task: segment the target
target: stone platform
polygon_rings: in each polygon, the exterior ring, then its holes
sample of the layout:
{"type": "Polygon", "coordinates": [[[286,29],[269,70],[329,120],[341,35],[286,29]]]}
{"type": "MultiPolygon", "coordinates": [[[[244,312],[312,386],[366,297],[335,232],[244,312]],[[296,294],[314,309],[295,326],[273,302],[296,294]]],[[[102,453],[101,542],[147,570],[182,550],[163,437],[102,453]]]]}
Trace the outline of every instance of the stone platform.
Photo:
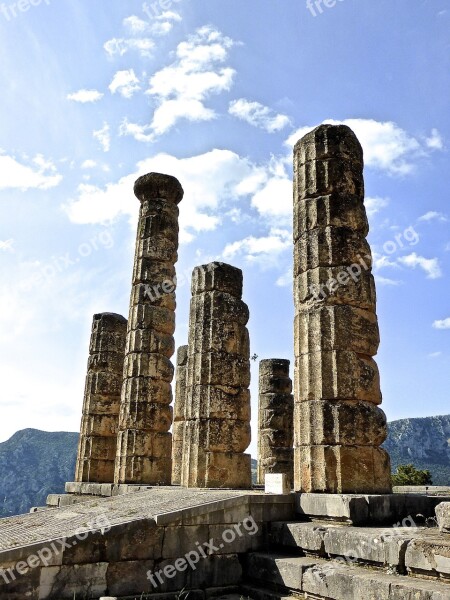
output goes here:
{"type": "Polygon", "coordinates": [[[415,520],[418,514],[422,520],[435,517],[435,507],[442,502],[448,501],[448,496],[427,495],[410,493],[406,494],[369,495],[355,494],[307,494],[296,494],[296,510],[300,519],[310,520],[329,520],[357,526],[383,524],[392,526],[398,522],[399,526],[405,519],[415,520]]]}

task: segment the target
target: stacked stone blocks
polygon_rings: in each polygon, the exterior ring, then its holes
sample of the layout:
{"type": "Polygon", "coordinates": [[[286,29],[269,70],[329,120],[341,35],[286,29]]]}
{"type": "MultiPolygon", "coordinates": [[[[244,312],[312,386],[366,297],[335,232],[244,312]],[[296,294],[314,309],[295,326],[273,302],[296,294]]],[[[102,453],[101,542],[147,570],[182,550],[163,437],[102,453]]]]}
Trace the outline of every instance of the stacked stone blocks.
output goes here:
{"type": "Polygon", "coordinates": [[[371,271],[372,257],[367,241],[368,225],[364,204],[363,153],[357,138],[348,127],[325,125],[317,128],[299,141],[294,151],[294,226],[295,376],[295,490],[305,492],[350,493],[387,493],[391,490],[389,456],[379,447],[387,436],[385,414],[377,407],[381,402],[379,372],[374,359],[379,346],[375,285],[371,271]]]}
{"type": "Polygon", "coordinates": [[[181,485],[181,475],[183,459],[183,450],[185,422],[186,388],[187,363],[188,355],[188,345],[178,347],[177,356],[174,416],[172,439],[172,485],[181,485]]]}

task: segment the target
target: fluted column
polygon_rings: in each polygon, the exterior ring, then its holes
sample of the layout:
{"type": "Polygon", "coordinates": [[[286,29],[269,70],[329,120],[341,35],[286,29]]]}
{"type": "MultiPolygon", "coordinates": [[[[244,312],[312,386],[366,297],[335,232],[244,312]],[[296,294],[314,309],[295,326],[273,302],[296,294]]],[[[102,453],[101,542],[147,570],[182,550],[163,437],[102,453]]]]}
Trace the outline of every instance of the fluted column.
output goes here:
{"type": "Polygon", "coordinates": [[[176,377],[175,393],[174,416],[172,439],[172,485],[180,485],[183,459],[183,447],[185,416],[186,392],[187,358],[188,358],[188,344],[178,348],[177,354],[176,377]]]}
{"type": "Polygon", "coordinates": [[[183,456],[182,485],[186,487],[213,488],[247,488],[251,486],[251,456],[244,453],[251,441],[250,420],[250,361],[249,334],[246,326],[249,319],[248,306],[242,301],[243,271],[228,265],[216,262],[193,269],[192,294],[189,328],[189,347],[187,369],[185,422],[183,456]]]}
{"type": "Polygon", "coordinates": [[[385,493],[391,490],[389,456],[380,446],[387,436],[386,416],[378,406],[382,401],[378,368],[373,358],[377,353],[379,340],[374,279],[371,272],[372,258],[367,240],[368,224],[364,204],[363,151],[354,133],[346,126],[323,125],[308,134],[297,143],[294,150],[294,279],[295,320],[295,490],[305,492],[350,493],[385,493]]]}
{"type": "Polygon", "coordinates": [[[177,260],[179,203],[184,195],[179,181],[171,176],[151,173],[137,179],[134,190],[141,204],[139,218],[134,265],[122,393],[115,477],[117,483],[152,484],[170,484],[172,441],[169,431],[172,423],[172,398],[171,385],[174,369],[170,360],[174,351],[175,309],[175,264],[177,260]]]}
{"type": "Polygon", "coordinates": [[[76,468],[75,481],[80,482],[111,483],[114,479],[114,467],[116,452],[122,382],[126,339],[127,321],[124,317],[111,313],[94,314],[90,343],[88,364],[76,468]]]}
{"type": "Polygon", "coordinates": [[[292,486],[293,480],[293,416],[294,404],[292,392],[292,382],[289,376],[290,361],[282,359],[260,360],[259,371],[259,401],[258,424],[258,484],[265,484],[265,474],[286,474],[289,482],[292,486]]]}

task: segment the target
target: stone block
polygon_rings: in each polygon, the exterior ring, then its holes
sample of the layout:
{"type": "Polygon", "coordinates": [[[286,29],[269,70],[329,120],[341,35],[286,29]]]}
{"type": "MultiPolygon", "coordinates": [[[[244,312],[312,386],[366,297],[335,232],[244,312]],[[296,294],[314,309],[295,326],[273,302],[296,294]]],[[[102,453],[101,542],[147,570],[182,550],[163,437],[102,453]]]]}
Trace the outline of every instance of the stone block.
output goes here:
{"type": "Polygon", "coordinates": [[[439,530],[444,533],[450,533],[450,502],[442,502],[436,506],[436,516],[438,524],[439,530]]]}
{"type": "Polygon", "coordinates": [[[136,457],[150,457],[158,459],[165,459],[170,457],[171,453],[171,449],[172,437],[170,433],[164,432],[158,432],[153,430],[152,435],[148,435],[146,431],[129,429],[119,432],[118,437],[118,455],[126,448],[132,454],[131,458],[136,457]]]}
{"type": "Polygon", "coordinates": [[[170,382],[164,381],[146,376],[139,377],[125,379],[123,384],[124,388],[124,394],[133,402],[152,402],[160,404],[171,404],[173,399],[172,394],[172,390],[170,382]]]}
{"type": "Polygon", "coordinates": [[[357,163],[353,160],[349,160],[337,158],[332,158],[324,160],[310,161],[301,164],[296,163],[294,171],[294,197],[297,201],[332,194],[338,194],[342,196],[356,196],[362,200],[364,197],[364,182],[362,169],[362,165],[357,163]]]}
{"type": "Polygon", "coordinates": [[[131,402],[133,403],[121,405],[120,424],[121,430],[128,429],[135,430],[133,429],[165,433],[169,431],[172,424],[172,418],[173,410],[171,406],[164,404],[159,404],[147,402],[131,402]]]}
{"type": "Polygon", "coordinates": [[[251,412],[250,393],[249,389],[231,387],[224,385],[220,386],[204,385],[195,385],[189,389],[190,402],[186,405],[186,418],[191,419],[197,418],[200,419],[210,418],[215,419],[224,419],[250,421],[251,412]]]}
{"type": "Polygon", "coordinates": [[[338,350],[318,352],[298,356],[296,367],[295,387],[294,396],[297,401],[310,401],[325,400],[329,401],[342,399],[366,401],[375,404],[380,404],[382,400],[380,389],[380,379],[377,365],[372,358],[359,355],[351,351],[338,350]]]}
{"type": "Polygon", "coordinates": [[[128,354],[125,359],[124,366],[124,378],[145,377],[150,377],[159,380],[165,381],[169,383],[173,380],[174,368],[170,360],[165,356],[154,353],[133,353],[128,354]]]}
{"type": "Polygon", "coordinates": [[[175,312],[167,308],[147,304],[130,307],[129,329],[135,330],[138,329],[153,329],[156,331],[170,335],[173,335],[175,330],[175,312]]]}
{"type": "Polygon", "coordinates": [[[126,348],[126,353],[155,353],[170,358],[174,352],[174,339],[172,335],[164,334],[153,330],[141,329],[131,330],[128,334],[126,348]]]}
{"type": "Polygon", "coordinates": [[[316,229],[307,232],[297,239],[294,248],[294,276],[298,276],[308,270],[320,267],[345,267],[360,263],[362,257],[370,269],[372,265],[371,249],[367,241],[360,233],[348,228],[329,227],[324,229],[316,229]]]}
{"type": "Polygon", "coordinates": [[[325,305],[343,304],[375,312],[376,306],[376,299],[375,282],[372,274],[362,265],[353,269],[349,267],[319,267],[298,275],[294,280],[294,297],[297,313],[309,310],[314,307],[325,305]]]}
{"type": "Polygon", "coordinates": [[[92,563],[94,564],[77,565],[54,567],[45,567],[40,570],[39,597],[40,600],[73,600],[74,597],[78,596],[82,597],[87,594],[94,596],[104,596],[107,590],[106,575],[108,563],[92,563]]]}
{"type": "MultiPolygon", "coordinates": [[[[171,485],[171,470],[172,466],[171,453],[171,449],[169,456],[156,457],[150,456],[134,456],[131,451],[123,452],[120,456],[120,461],[118,465],[116,460],[115,475],[115,480],[124,483],[135,483],[136,481],[145,482],[151,482],[157,485],[171,485]]],[[[145,442],[142,442],[143,447],[145,442]]]]}
{"type": "Polygon", "coordinates": [[[291,488],[291,482],[286,473],[265,473],[265,493],[274,494],[290,494],[291,488]]]}
{"type": "Polygon", "coordinates": [[[242,298],[243,280],[243,275],[241,270],[221,262],[215,262],[200,266],[194,269],[192,279],[192,294],[195,295],[212,291],[224,292],[238,298],[242,298]]]}
{"type": "Polygon", "coordinates": [[[391,492],[391,476],[389,455],[381,448],[366,446],[302,446],[294,449],[294,490],[310,493],[354,494],[358,493],[377,494],[387,494],[391,492]]]}
{"type": "Polygon", "coordinates": [[[385,441],[387,435],[387,422],[385,414],[380,408],[369,402],[337,400],[332,402],[326,401],[312,401],[296,403],[294,410],[294,421],[300,424],[296,433],[295,446],[320,445],[379,446],[385,441]]]}
{"type": "Polygon", "coordinates": [[[220,386],[225,384],[226,387],[247,388],[250,384],[250,361],[238,355],[234,355],[223,352],[222,353],[216,352],[217,353],[194,354],[189,356],[189,364],[187,378],[187,386],[202,385],[213,385],[220,386]]]}
{"type": "Polygon", "coordinates": [[[347,305],[337,305],[333,306],[321,305],[314,308],[297,314],[294,323],[294,336],[296,347],[296,352],[301,355],[322,351],[348,350],[367,356],[375,356],[378,351],[380,339],[377,317],[373,312],[347,305]]]}
{"type": "Polygon", "coordinates": [[[364,237],[368,236],[369,226],[365,209],[362,199],[356,196],[344,196],[337,194],[330,194],[330,195],[311,198],[294,202],[294,242],[307,232],[316,229],[324,229],[328,227],[336,227],[349,228],[358,233],[364,237]]]}
{"type": "Polygon", "coordinates": [[[294,148],[295,162],[300,165],[310,161],[325,160],[336,158],[354,162],[362,172],[363,166],[363,152],[362,147],[358,139],[352,130],[347,125],[340,125],[324,124],[317,127],[298,140],[294,148]]]}
{"type": "Polygon", "coordinates": [[[185,421],[185,434],[189,439],[194,440],[198,447],[203,449],[207,452],[230,453],[240,453],[245,451],[251,443],[251,429],[249,421],[241,421],[225,419],[197,419],[196,421],[185,421]]]}

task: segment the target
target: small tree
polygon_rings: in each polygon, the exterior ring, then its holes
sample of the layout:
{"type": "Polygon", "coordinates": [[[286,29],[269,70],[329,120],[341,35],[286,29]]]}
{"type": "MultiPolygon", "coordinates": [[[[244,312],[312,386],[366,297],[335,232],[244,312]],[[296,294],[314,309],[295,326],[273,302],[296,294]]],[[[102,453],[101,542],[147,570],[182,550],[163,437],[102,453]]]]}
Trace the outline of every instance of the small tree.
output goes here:
{"type": "Polygon", "coordinates": [[[429,470],[419,470],[415,468],[413,464],[408,464],[406,465],[398,465],[396,474],[392,474],[392,482],[393,486],[415,486],[432,485],[432,478],[429,470]]]}

